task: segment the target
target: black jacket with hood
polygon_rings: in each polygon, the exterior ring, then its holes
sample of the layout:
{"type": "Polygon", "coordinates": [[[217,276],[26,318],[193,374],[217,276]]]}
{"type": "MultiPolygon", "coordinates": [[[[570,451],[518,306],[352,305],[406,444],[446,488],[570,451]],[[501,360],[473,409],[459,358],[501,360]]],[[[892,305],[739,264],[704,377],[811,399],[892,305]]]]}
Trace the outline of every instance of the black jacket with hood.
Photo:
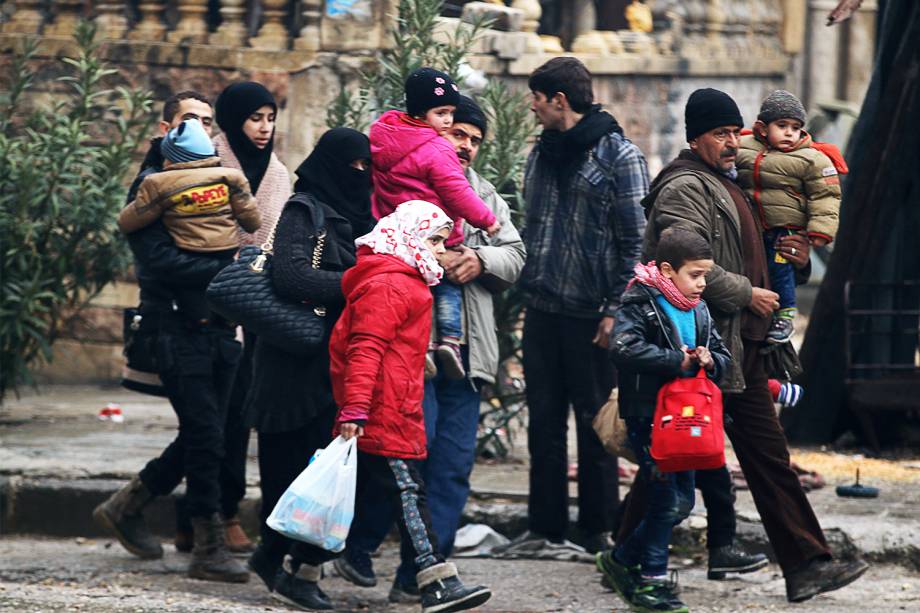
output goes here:
{"type": "MultiPolygon", "coordinates": [[[[611,356],[618,369],[619,409],[620,417],[650,417],[654,415],[658,392],[662,385],[683,375],[680,366],[683,359],[679,334],[674,324],[655,301],[660,292],[656,289],[636,283],[623,294],[620,307],[616,313],[611,348],[611,356]]],[[[717,331],[704,300],[695,307],[697,346],[708,347],[716,365],[708,377],[718,383],[726,372],[732,358],[717,331]]]]}

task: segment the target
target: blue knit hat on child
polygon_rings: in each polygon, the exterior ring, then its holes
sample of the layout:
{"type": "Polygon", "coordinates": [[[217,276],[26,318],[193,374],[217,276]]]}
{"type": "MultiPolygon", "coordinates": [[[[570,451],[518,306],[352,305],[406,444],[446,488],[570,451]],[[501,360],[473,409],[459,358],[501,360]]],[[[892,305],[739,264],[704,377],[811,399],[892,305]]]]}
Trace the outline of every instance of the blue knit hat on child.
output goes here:
{"type": "Polygon", "coordinates": [[[179,163],[203,160],[216,155],[214,147],[207,133],[199,120],[195,119],[187,119],[175,128],[171,129],[163,139],[160,147],[162,155],[171,162],[179,163]]]}

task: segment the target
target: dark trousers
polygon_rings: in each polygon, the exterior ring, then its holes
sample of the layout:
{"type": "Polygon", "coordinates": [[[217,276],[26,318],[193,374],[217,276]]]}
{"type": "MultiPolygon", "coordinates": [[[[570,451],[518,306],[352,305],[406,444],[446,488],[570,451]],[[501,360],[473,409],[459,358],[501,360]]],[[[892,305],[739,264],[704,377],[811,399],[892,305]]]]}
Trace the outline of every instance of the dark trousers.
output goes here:
{"type": "Polygon", "coordinates": [[[694,505],[694,471],[660,473],[649,453],[652,422],[651,418],[637,417],[626,417],[626,421],[629,444],[639,462],[640,473],[647,484],[648,494],[643,516],[639,523],[626,539],[617,543],[615,554],[619,561],[629,566],[640,565],[643,576],[658,577],[666,574],[669,554],[669,547],[673,528],[688,517],[694,505]]]}
{"type": "MultiPolygon", "coordinates": [[[[443,558],[438,552],[437,540],[432,529],[430,515],[428,510],[425,486],[415,462],[365,453],[359,451],[357,468],[356,511],[354,522],[367,522],[378,510],[367,505],[357,504],[369,492],[376,496],[382,496],[385,508],[391,508],[396,504],[398,509],[397,522],[401,537],[401,555],[413,561],[415,572],[442,562],[443,558]]],[[[310,544],[299,543],[289,552],[295,563],[317,566],[340,555],[310,544]]]]}
{"type": "MultiPolygon", "coordinates": [[[[331,434],[334,417],[334,409],[330,408],[324,415],[318,417],[304,427],[293,431],[277,433],[258,433],[258,453],[260,473],[260,484],[262,497],[260,515],[261,548],[271,561],[280,567],[285,555],[292,552],[292,548],[301,549],[307,545],[288,538],[269,528],[265,522],[286,489],[307,466],[311,457],[317,449],[325,447],[331,440],[331,434]]],[[[306,557],[302,554],[297,557],[306,557]]]]}
{"type": "Polygon", "coordinates": [[[770,288],[779,294],[780,309],[791,308],[796,308],[796,275],[794,265],[788,261],[776,262],[776,254],[775,243],[778,238],[789,234],[788,230],[781,228],[768,230],[764,234],[764,240],[766,249],[768,273],[770,280],[770,288]]]}
{"type": "Polygon", "coordinates": [[[531,464],[530,468],[528,513],[530,531],[555,540],[563,539],[568,525],[567,440],[569,406],[575,411],[578,452],[578,526],[585,535],[610,530],[619,501],[617,459],[606,452],[592,427],[592,419],[608,398],[614,383],[614,371],[605,351],[592,343],[599,320],[574,318],[527,308],[523,336],[523,361],[529,417],[528,442],[531,464]]]}
{"type": "MultiPolygon", "coordinates": [[[[249,428],[244,426],[242,420],[242,408],[252,380],[253,357],[255,337],[246,333],[242,355],[229,399],[224,426],[224,455],[220,467],[220,510],[223,518],[234,518],[238,514],[240,501],[246,496],[246,464],[250,434],[249,428]]],[[[178,529],[190,532],[192,529],[187,507],[187,502],[184,496],[176,499],[176,516],[178,529]]]]}
{"type": "Polygon", "coordinates": [[[224,454],[224,427],[229,398],[241,353],[240,345],[234,338],[233,330],[228,328],[200,328],[187,325],[176,317],[162,319],[157,343],[157,361],[161,379],[179,422],[179,434],[159,457],[150,461],[140,473],[140,478],[153,494],[168,495],[185,477],[187,511],[190,517],[207,517],[221,509],[220,467],[224,454]]]}
{"type": "Polygon", "coordinates": [[[743,369],[746,388],[743,393],[724,395],[725,427],[742,469],[769,539],[785,575],[814,558],[829,556],[830,552],[822,530],[796,474],[791,467],[787,441],[777,416],[768,386],[763,357],[759,353],[760,343],[745,340],[743,369]]]}
{"type": "MultiPolygon", "coordinates": [[[[433,530],[437,538],[439,553],[446,558],[451,555],[455,536],[470,490],[469,478],[474,465],[479,412],[480,394],[467,379],[451,380],[439,374],[426,384],[423,404],[426,429],[428,459],[419,463],[419,469],[427,487],[427,499],[433,530]]],[[[362,520],[354,522],[348,536],[347,549],[372,554],[386,537],[398,513],[398,505],[386,502],[384,493],[365,491],[364,496],[355,504],[367,510],[362,516],[362,520]],[[385,511],[389,503],[390,512],[385,511]]],[[[412,584],[415,579],[414,551],[403,547],[401,563],[397,571],[397,578],[404,584],[412,584]]],[[[465,345],[462,349],[465,364],[468,360],[468,350],[465,345]]]]}
{"type": "MultiPolygon", "coordinates": [[[[726,467],[716,469],[695,471],[695,487],[700,491],[707,513],[707,547],[711,549],[732,545],[736,530],[736,521],[734,505],[735,497],[731,476],[726,467]]],[[[648,492],[648,482],[643,473],[638,472],[630,490],[622,504],[622,518],[618,527],[615,542],[622,543],[631,534],[642,519],[647,502],[648,492]]]]}

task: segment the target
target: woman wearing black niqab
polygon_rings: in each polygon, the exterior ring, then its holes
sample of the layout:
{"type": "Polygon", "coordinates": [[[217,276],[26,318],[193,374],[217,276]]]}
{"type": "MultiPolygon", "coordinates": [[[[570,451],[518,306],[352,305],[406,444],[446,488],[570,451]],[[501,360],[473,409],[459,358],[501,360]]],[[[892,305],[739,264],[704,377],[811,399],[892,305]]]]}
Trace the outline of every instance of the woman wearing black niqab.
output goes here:
{"type": "Polygon", "coordinates": [[[296,170],[295,192],[309,193],[344,217],[352,227],[352,234],[356,238],[374,229],[375,221],[370,211],[371,172],[369,166],[370,150],[368,137],[353,129],[339,127],[330,130],[323,134],[314,150],[296,170]]]}
{"type": "MultiPolygon", "coordinates": [[[[256,343],[253,383],[246,405],[245,423],[258,431],[261,497],[261,542],[250,560],[250,567],[260,576],[275,597],[311,610],[332,608],[330,602],[317,584],[322,563],[333,557],[328,552],[288,539],[266,526],[265,521],[289,484],[304,470],[315,450],[329,443],[336,412],[329,375],[329,357],[325,351],[313,357],[293,356],[259,338],[256,343]]],[[[324,134],[309,157],[298,167],[294,196],[286,204],[277,226],[271,272],[274,289],[286,299],[326,306],[328,336],[345,302],[340,283],[345,270],[355,264],[354,239],[373,229],[374,221],[370,211],[370,151],[368,137],[352,129],[336,128],[324,134]],[[314,226],[316,208],[324,214],[326,234],[320,269],[310,267],[318,228],[314,226]]]]}

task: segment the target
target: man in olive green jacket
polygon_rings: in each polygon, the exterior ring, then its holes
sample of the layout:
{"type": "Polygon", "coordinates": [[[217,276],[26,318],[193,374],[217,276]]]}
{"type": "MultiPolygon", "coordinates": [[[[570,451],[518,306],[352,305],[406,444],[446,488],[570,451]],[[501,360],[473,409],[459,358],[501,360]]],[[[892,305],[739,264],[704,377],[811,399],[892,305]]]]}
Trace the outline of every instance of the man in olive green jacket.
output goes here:
{"type": "MultiPolygon", "coordinates": [[[[703,294],[717,327],[733,357],[733,364],[724,382],[725,427],[742,468],[775,554],[786,578],[787,598],[796,603],[820,593],[838,589],[857,579],[869,567],[862,561],[844,562],[833,560],[822,530],[795,473],[791,469],[787,444],[768,389],[765,361],[760,349],[764,346],[773,311],[778,308],[778,295],[770,290],[761,231],[747,197],[738,185],[735,164],[743,122],[736,103],[725,93],[709,88],[692,93],[685,109],[686,135],[690,147],[658,175],[644,204],[649,215],[644,244],[644,260],[653,259],[660,232],[671,226],[682,226],[698,232],[712,244],[715,263],[703,294]]],[[[808,245],[804,237],[790,236],[776,249],[801,266],[807,261],[808,245]]]]}

